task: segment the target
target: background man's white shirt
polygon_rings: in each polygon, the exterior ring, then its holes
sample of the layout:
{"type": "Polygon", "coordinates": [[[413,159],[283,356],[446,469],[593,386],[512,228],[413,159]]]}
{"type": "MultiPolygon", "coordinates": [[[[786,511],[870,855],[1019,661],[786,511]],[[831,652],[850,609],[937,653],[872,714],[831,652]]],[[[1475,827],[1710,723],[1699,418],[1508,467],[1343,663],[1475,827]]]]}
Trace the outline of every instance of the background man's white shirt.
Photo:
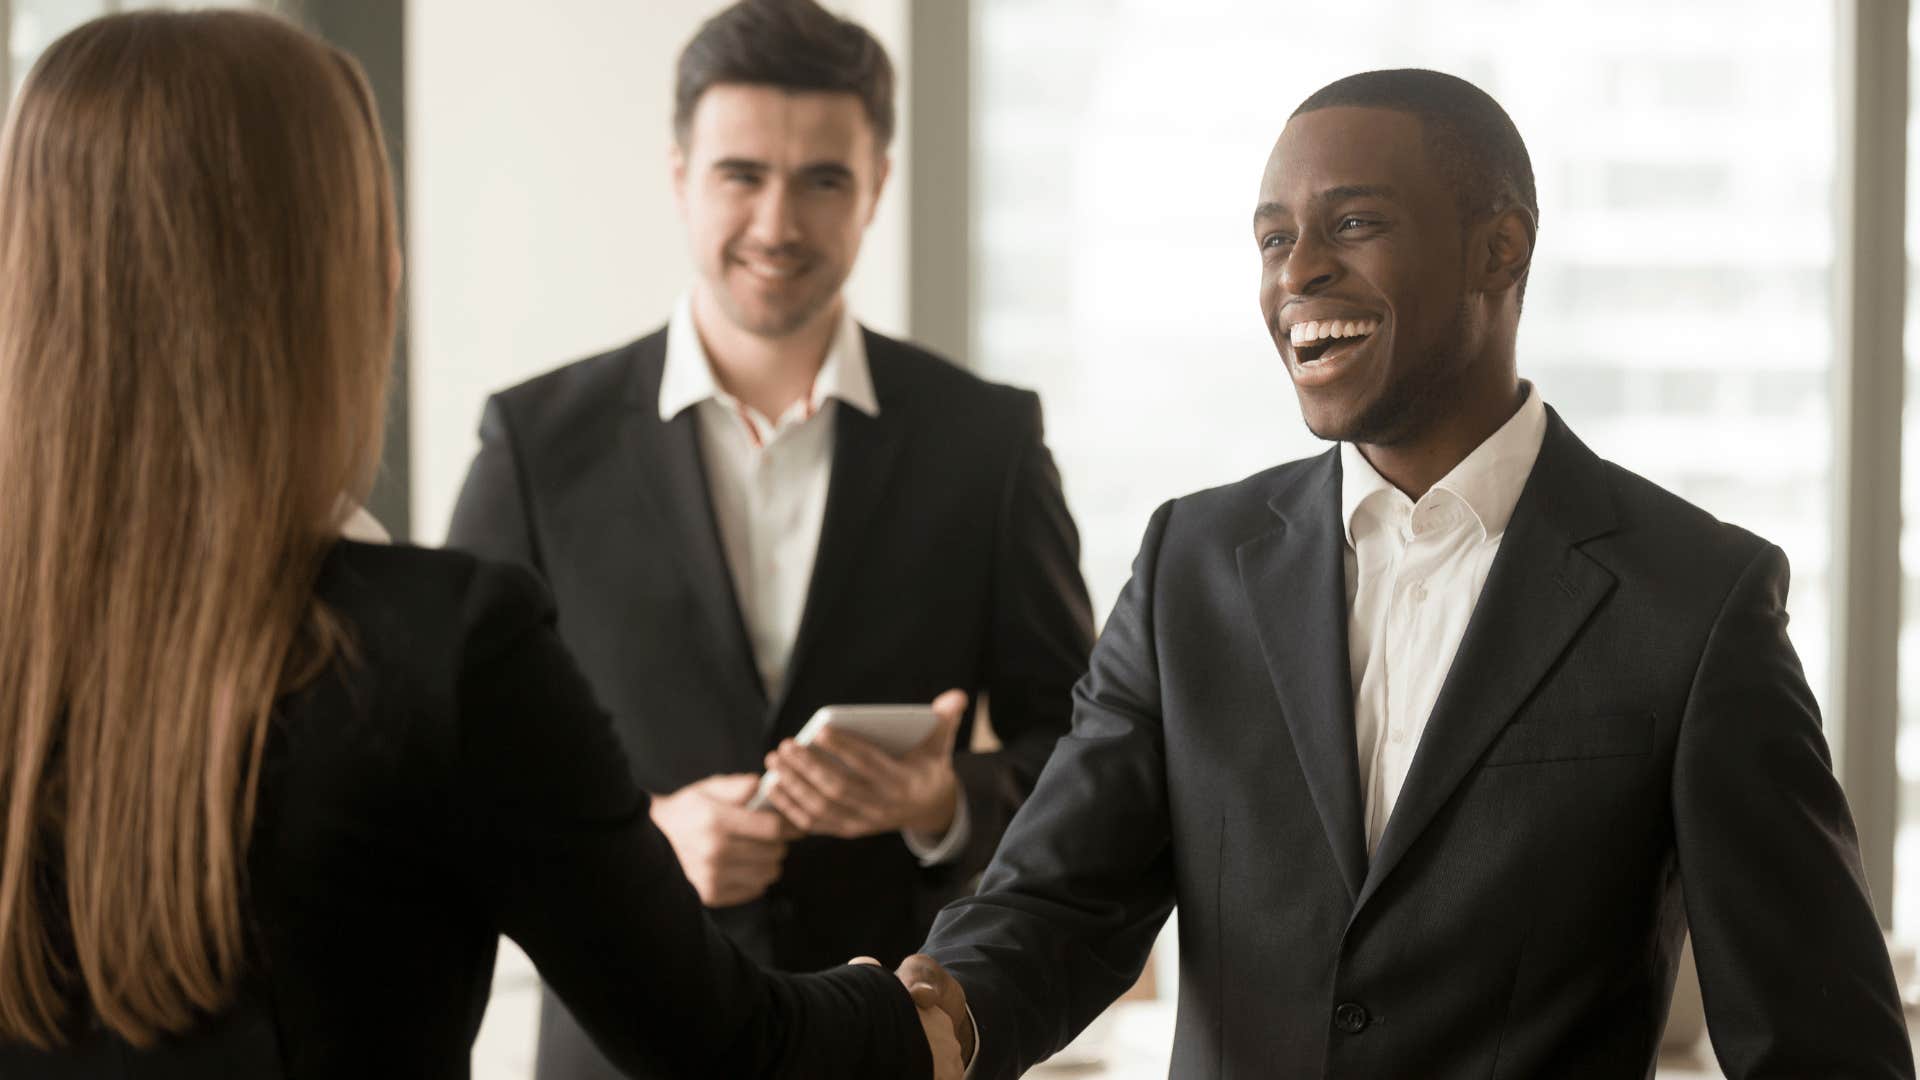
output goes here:
{"type": "MultiPolygon", "coordinates": [[[[660,419],[667,422],[689,408],[697,409],[699,442],[716,524],[742,620],[766,694],[781,693],[805,606],[826,509],[838,410],[847,406],[874,418],[880,415],[862,332],[850,312],[844,311],[810,393],[777,418],[767,418],[720,387],[694,322],[690,297],[682,297],[670,321],[658,402],[660,419]]],[[[924,865],[936,865],[958,856],[970,831],[965,798],[957,795],[955,819],[944,837],[930,838],[903,831],[903,839],[924,865]]]]}

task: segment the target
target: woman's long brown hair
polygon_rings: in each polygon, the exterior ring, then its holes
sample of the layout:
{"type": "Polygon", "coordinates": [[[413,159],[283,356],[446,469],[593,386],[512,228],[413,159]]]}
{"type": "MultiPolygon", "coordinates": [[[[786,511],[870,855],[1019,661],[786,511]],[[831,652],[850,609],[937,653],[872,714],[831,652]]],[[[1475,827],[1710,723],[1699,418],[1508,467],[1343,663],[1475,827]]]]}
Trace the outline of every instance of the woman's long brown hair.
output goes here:
{"type": "Polygon", "coordinates": [[[188,1027],[231,1001],[248,962],[244,870],[263,746],[276,699],[339,651],[343,637],[313,595],[318,568],[332,542],[339,498],[363,493],[378,459],[393,322],[394,214],[384,151],[367,85],[351,59],[276,18],[241,11],[112,15],[56,41],[29,74],[0,142],[0,840],[0,1040],[58,1047],[89,1014],[136,1045],[188,1027]]]}

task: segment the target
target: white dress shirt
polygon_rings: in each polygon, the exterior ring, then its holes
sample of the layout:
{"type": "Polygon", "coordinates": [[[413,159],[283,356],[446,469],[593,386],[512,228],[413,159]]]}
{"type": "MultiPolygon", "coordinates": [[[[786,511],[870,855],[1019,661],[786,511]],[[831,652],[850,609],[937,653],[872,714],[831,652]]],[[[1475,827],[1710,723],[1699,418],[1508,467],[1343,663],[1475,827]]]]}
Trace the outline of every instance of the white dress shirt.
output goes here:
{"type": "MultiPolygon", "coordinates": [[[[771,698],[782,691],[807,598],[825,514],[838,409],[847,406],[874,418],[880,414],[861,329],[845,310],[809,394],[771,420],[720,387],[694,322],[690,297],[681,298],[669,323],[658,407],[663,422],[690,408],[698,409],[697,427],[714,516],[741,616],[764,690],[771,698]]],[[[956,858],[970,830],[964,797],[959,797],[954,822],[944,837],[926,838],[903,832],[909,847],[928,866],[956,858]]]]}
{"type": "Polygon", "coordinates": [[[1349,617],[1349,651],[1358,762],[1365,806],[1367,849],[1371,856],[1379,843],[1523,487],[1537,459],[1547,426],[1545,408],[1533,386],[1524,383],[1525,401],[1509,420],[1415,502],[1383,478],[1352,443],[1342,444],[1342,507],[1346,541],[1345,570],[1349,617]]]}

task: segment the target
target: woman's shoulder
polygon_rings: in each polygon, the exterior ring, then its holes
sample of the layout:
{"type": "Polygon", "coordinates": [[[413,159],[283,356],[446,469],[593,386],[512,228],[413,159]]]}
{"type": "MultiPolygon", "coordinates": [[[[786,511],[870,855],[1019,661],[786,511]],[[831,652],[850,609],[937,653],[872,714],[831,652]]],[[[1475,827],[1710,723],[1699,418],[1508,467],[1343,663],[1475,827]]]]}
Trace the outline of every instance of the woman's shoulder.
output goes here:
{"type": "Polygon", "coordinates": [[[371,659],[392,659],[409,666],[456,668],[504,647],[529,630],[552,620],[554,611],[550,593],[530,569],[461,552],[399,544],[372,544],[342,539],[328,555],[316,586],[317,597],[348,624],[357,647],[371,659]]]}

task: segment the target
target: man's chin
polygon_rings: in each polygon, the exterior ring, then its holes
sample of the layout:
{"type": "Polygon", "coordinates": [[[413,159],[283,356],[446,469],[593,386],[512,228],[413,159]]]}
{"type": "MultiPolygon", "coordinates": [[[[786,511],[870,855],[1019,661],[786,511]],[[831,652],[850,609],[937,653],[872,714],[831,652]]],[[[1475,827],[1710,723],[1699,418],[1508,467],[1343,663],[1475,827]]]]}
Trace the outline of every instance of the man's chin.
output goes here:
{"type": "Polygon", "coordinates": [[[788,305],[771,305],[759,302],[743,302],[736,296],[726,305],[731,319],[741,330],[758,337],[769,338],[781,338],[792,335],[808,325],[828,306],[826,302],[816,302],[788,305]]]}
{"type": "Polygon", "coordinates": [[[1307,393],[1298,392],[1303,422],[1312,435],[1327,442],[1351,442],[1374,446],[1393,446],[1411,441],[1424,426],[1405,398],[1391,395],[1357,402],[1314,401],[1307,393]]]}
{"type": "Polygon", "coordinates": [[[1317,438],[1330,442],[1352,441],[1357,418],[1352,411],[1312,401],[1304,392],[1298,394],[1302,419],[1309,432],[1317,438]]]}

